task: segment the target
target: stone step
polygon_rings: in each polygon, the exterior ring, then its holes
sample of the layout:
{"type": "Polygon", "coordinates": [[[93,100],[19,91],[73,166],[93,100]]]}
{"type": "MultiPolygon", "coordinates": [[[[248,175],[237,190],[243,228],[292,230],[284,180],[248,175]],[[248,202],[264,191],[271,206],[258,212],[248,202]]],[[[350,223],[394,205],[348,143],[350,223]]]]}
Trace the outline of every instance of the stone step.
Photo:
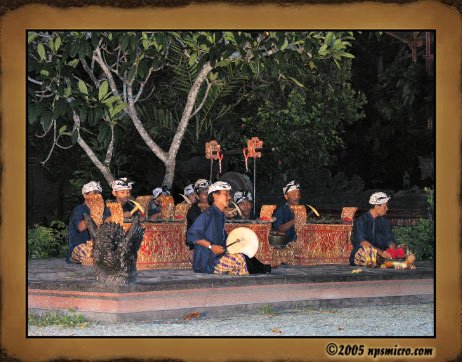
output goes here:
{"type": "Polygon", "coordinates": [[[140,271],[137,282],[131,285],[109,288],[96,282],[92,268],[85,268],[78,265],[69,265],[59,259],[31,260],[28,264],[28,309],[33,312],[60,311],[64,313],[73,310],[89,319],[106,321],[153,320],[182,318],[187,314],[197,312],[202,317],[227,316],[240,313],[254,313],[266,307],[276,310],[299,308],[344,307],[359,306],[370,303],[379,304],[402,303],[407,304],[434,301],[434,265],[430,262],[416,263],[417,270],[392,270],[360,268],[343,265],[324,265],[308,267],[283,266],[266,275],[238,276],[198,274],[188,270],[156,270],[140,271]],[[361,273],[351,273],[355,269],[361,269],[361,273]]]}

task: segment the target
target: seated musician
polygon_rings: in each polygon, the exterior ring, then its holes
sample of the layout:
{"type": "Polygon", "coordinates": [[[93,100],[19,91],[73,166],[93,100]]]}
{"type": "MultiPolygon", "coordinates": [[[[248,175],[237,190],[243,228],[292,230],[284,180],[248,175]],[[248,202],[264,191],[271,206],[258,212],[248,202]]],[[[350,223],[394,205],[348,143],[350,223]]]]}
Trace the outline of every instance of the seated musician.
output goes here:
{"type": "Polygon", "coordinates": [[[198,273],[223,274],[227,273],[235,275],[249,275],[244,254],[236,254],[230,255],[225,252],[227,235],[225,228],[225,218],[224,209],[228,207],[229,202],[231,198],[230,192],[232,187],[226,182],[218,181],[208,187],[208,202],[211,207],[207,208],[204,212],[199,215],[187,232],[187,243],[194,243],[193,266],[193,270],[198,273]]]}
{"type": "MultiPolygon", "coordinates": [[[[112,194],[115,198],[117,202],[121,204],[123,212],[124,219],[129,219],[133,216],[131,212],[136,206],[132,203],[128,201],[131,199],[131,194],[132,186],[134,183],[133,181],[129,181],[127,177],[123,177],[116,180],[112,182],[112,194]]],[[[137,214],[140,211],[136,211],[137,214]]]]}
{"type": "Polygon", "coordinates": [[[400,257],[404,256],[404,252],[400,249],[396,249],[395,239],[392,230],[390,221],[384,217],[388,209],[388,201],[392,198],[383,192],[376,192],[371,195],[369,201],[370,209],[355,220],[352,233],[352,240],[353,248],[351,252],[349,260],[351,265],[368,266],[377,267],[377,256],[387,259],[395,255],[395,251],[399,253],[401,251],[403,255],[396,255],[400,257]]]}
{"type": "MultiPolygon", "coordinates": [[[[194,189],[194,185],[192,184],[188,184],[184,189],[184,196],[189,200],[188,204],[192,204],[197,201],[197,196],[195,191],[194,189]]],[[[187,203],[186,199],[185,201],[184,201],[180,203],[187,203]]]]}
{"type": "Polygon", "coordinates": [[[276,219],[272,225],[273,230],[281,233],[285,233],[287,239],[287,243],[294,241],[297,239],[295,228],[295,216],[290,206],[299,204],[301,198],[300,185],[294,181],[290,181],[283,189],[283,192],[286,203],[276,209],[273,215],[276,219]]]}
{"type": "MultiPolygon", "coordinates": [[[[196,196],[196,200],[191,206],[188,211],[187,216],[187,227],[188,229],[202,212],[205,208],[201,205],[207,204],[208,192],[208,188],[211,184],[210,180],[202,179],[198,179],[194,185],[194,191],[196,196]]],[[[191,250],[193,245],[190,245],[191,250]]]]}
{"type": "Polygon", "coordinates": [[[239,208],[242,215],[238,213],[232,220],[256,220],[258,217],[254,214],[252,209],[253,205],[253,199],[251,193],[245,190],[235,192],[234,197],[234,201],[239,208]]]}
{"type": "Polygon", "coordinates": [[[153,191],[153,198],[148,205],[147,210],[147,218],[151,220],[153,220],[160,219],[162,215],[161,214],[161,210],[162,210],[160,202],[160,196],[164,195],[165,196],[170,196],[170,191],[169,191],[167,186],[163,185],[165,186],[160,187],[156,187],[153,191]]]}
{"type": "MultiPolygon", "coordinates": [[[[82,194],[84,199],[83,203],[75,207],[71,214],[68,228],[69,232],[69,248],[66,259],[66,263],[81,263],[84,258],[88,256],[89,252],[86,243],[90,238],[87,228],[87,226],[83,216],[85,214],[90,215],[90,209],[87,200],[91,194],[101,194],[102,190],[99,182],[92,181],[82,186],[82,194]]],[[[103,220],[106,221],[111,215],[110,211],[105,205],[103,213],[103,220]]]]}

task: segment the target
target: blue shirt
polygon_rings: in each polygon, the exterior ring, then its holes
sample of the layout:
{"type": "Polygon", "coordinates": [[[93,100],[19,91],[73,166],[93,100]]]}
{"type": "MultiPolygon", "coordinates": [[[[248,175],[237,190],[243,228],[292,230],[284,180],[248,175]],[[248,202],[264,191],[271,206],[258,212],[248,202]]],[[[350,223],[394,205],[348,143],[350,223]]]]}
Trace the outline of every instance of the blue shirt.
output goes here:
{"type": "Polygon", "coordinates": [[[153,200],[149,203],[148,208],[147,215],[148,217],[161,212],[161,210],[159,206],[153,200]]]}
{"type": "Polygon", "coordinates": [[[353,248],[349,260],[352,266],[354,262],[354,256],[361,246],[360,243],[365,240],[371,243],[375,247],[382,250],[388,249],[395,240],[392,230],[391,224],[389,220],[383,217],[379,216],[375,218],[371,215],[370,211],[364,213],[354,221],[352,235],[352,242],[353,248]]]}
{"type": "MultiPolygon", "coordinates": [[[[74,248],[78,245],[85,243],[90,240],[90,236],[87,229],[79,233],[78,225],[84,218],[84,212],[90,216],[90,210],[88,206],[84,203],[74,208],[71,214],[69,224],[68,230],[69,234],[69,250],[66,259],[67,262],[70,262],[70,257],[74,248]]],[[[110,210],[105,206],[103,214],[103,220],[104,220],[111,215],[110,210]]]]}
{"type": "Polygon", "coordinates": [[[219,255],[215,255],[211,250],[203,246],[195,244],[198,240],[204,239],[214,244],[226,247],[227,234],[224,228],[225,220],[225,216],[223,212],[215,206],[213,206],[208,208],[198,216],[187,232],[187,243],[194,243],[194,249],[193,268],[194,272],[204,273],[208,273],[212,274],[216,265],[218,264],[220,258],[223,254],[219,255]]]}
{"type": "MultiPolygon", "coordinates": [[[[286,203],[283,205],[278,207],[275,211],[273,215],[276,219],[272,225],[273,230],[277,231],[281,225],[286,223],[294,219],[294,216],[288,204],[286,203]]],[[[291,242],[297,239],[296,230],[294,225],[286,231],[287,242],[291,242]]]]}

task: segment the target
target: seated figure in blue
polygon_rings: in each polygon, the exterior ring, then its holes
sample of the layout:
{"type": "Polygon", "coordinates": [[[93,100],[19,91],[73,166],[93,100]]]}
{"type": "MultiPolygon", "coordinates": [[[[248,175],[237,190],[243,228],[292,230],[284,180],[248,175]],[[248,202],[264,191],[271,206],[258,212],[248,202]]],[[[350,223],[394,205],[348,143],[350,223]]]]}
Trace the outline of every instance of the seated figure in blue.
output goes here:
{"type": "Polygon", "coordinates": [[[388,209],[388,201],[392,198],[383,192],[376,192],[371,195],[369,201],[370,209],[355,220],[352,233],[352,242],[353,248],[351,252],[349,260],[351,265],[365,266],[369,266],[373,267],[377,266],[377,258],[389,259],[391,257],[390,250],[396,250],[396,245],[390,221],[384,217],[388,209]]]}
{"type": "Polygon", "coordinates": [[[131,192],[134,182],[129,180],[127,177],[123,177],[113,181],[111,185],[112,189],[112,194],[115,198],[115,201],[121,205],[123,211],[123,215],[124,219],[130,219],[134,214],[139,213],[139,210],[135,212],[135,205],[130,201],[132,198],[131,192]]]}
{"type": "Polygon", "coordinates": [[[278,207],[273,214],[276,219],[272,225],[273,230],[280,233],[284,233],[286,236],[286,242],[288,243],[296,240],[297,238],[295,227],[295,216],[290,206],[299,204],[301,199],[300,185],[294,181],[290,181],[283,189],[283,193],[286,203],[278,207]]]}
{"type": "Polygon", "coordinates": [[[239,209],[242,214],[242,216],[238,213],[232,220],[256,220],[257,216],[253,212],[252,207],[253,209],[253,200],[251,192],[244,190],[240,191],[236,191],[234,195],[234,202],[238,205],[239,209]]]}
{"type": "MultiPolygon", "coordinates": [[[[91,194],[101,194],[102,190],[99,182],[92,181],[82,186],[82,194],[84,199],[83,203],[75,207],[72,212],[70,217],[68,230],[69,234],[69,249],[65,260],[69,263],[81,263],[83,259],[89,256],[90,250],[87,248],[86,243],[90,238],[84,218],[84,214],[90,215],[90,209],[87,200],[91,194]]],[[[106,221],[111,215],[110,211],[105,205],[103,213],[103,220],[106,221]]]]}
{"type": "Polygon", "coordinates": [[[249,274],[246,263],[244,254],[229,254],[225,252],[227,235],[224,227],[225,223],[225,216],[224,211],[228,206],[231,197],[230,193],[231,187],[227,182],[217,181],[208,188],[208,202],[211,206],[201,213],[196,219],[187,232],[187,243],[194,243],[193,262],[193,271],[199,273],[245,275],[249,274]]]}
{"type": "Polygon", "coordinates": [[[167,186],[160,186],[162,187],[157,187],[153,189],[153,198],[148,205],[147,214],[147,218],[151,220],[153,220],[160,219],[162,215],[161,212],[161,206],[159,201],[159,197],[163,195],[166,196],[170,196],[170,191],[169,191],[167,186]]]}

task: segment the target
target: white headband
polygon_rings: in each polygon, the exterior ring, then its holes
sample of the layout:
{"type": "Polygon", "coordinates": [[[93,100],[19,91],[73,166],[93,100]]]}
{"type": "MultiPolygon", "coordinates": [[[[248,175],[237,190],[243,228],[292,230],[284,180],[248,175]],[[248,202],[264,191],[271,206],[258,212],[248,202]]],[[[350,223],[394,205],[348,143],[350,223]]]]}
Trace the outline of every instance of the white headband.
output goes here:
{"type": "Polygon", "coordinates": [[[197,194],[198,194],[203,191],[207,191],[208,187],[210,187],[211,183],[209,180],[203,179],[198,179],[194,184],[194,189],[197,194]]]}
{"type": "Polygon", "coordinates": [[[369,200],[369,204],[374,205],[379,205],[387,203],[391,198],[390,196],[383,192],[376,192],[371,195],[369,200]]]}
{"type": "Polygon", "coordinates": [[[193,184],[191,184],[187,185],[184,189],[184,195],[187,196],[188,196],[194,193],[194,188],[193,184]]]}
{"type": "Polygon", "coordinates": [[[237,191],[234,195],[234,202],[237,204],[241,203],[240,202],[248,200],[249,201],[253,201],[251,192],[246,191],[237,191]]]}
{"type": "Polygon", "coordinates": [[[82,186],[82,195],[94,191],[102,192],[102,189],[99,182],[92,181],[82,186]]]}
{"type": "Polygon", "coordinates": [[[153,195],[154,199],[155,199],[162,194],[167,196],[171,194],[170,193],[166,185],[161,187],[157,187],[152,191],[153,195]]]}
{"type": "Polygon", "coordinates": [[[290,181],[283,189],[283,193],[284,195],[291,191],[296,190],[300,190],[300,185],[294,181],[290,181]]]}
{"type": "Polygon", "coordinates": [[[231,186],[227,183],[222,181],[218,181],[214,183],[208,188],[208,194],[210,194],[213,192],[222,190],[226,190],[230,191],[231,190],[231,186]]]}
{"type": "Polygon", "coordinates": [[[128,181],[128,178],[124,177],[116,180],[112,182],[111,186],[113,191],[127,190],[131,190],[134,183],[133,181],[128,181]]]}

